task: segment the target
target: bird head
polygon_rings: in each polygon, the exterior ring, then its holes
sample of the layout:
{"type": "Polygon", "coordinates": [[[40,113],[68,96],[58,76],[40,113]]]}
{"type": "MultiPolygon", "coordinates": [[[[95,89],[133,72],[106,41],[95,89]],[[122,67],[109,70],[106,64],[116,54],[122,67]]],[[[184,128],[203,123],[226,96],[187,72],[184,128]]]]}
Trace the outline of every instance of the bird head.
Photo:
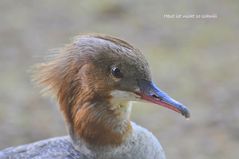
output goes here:
{"type": "MultiPolygon", "coordinates": [[[[99,118],[104,119],[110,119],[110,122],[115,120],[115,116],[122,116],[123,112],[127,111],[125,104],[130,101],[146,101],[168,108],[181,114],[187,118],[190,116],[187,108],[182,104],[173,99],[168,95],[157,87],[152,81],[148,63],[141,52],[126,42],[111,36],[101,35],[97,35],[82,35],[76,38],[73,43],[70,44],[59,50],[57,54],[51,57],[48,61],[37,66],[36,78],[38,82],[54,93],[58,98],[61,108],[68,123],[73,123],[73,127],[72,134],[77,129],[85,132],[84,123],[88,122],[82,122],[82,118],[85,121],[91,121],[92,127],[97,127],[103,124],[95,124],[100,121],[99,118]]],[[[129,114],[127,112],[125,117],[123,114],[123,118],[128,118],[129,114]]],[[[88,123],[87,128],[91,125],[88,123]]]]}
{"type": "Polygon", "coordinates": [[[189,112],[187,108],[182,104],[178,102],[157,87],[152,81],[151,75],[148,63],[143,55],[140,51],[124,41],[113,37],[108,36],[96,35],[92,36],[88,35],[79,37],[75,42],[76,46],[80,48],[84,48],[83,52],[85,53],[87,58],[85,59],[88,63],[88,67],[84,70],[87,75],[85,76],[87,85],[92,88],[97,95],[110,95],[113,100],[120,101],[145,101],[153,103],[170,109],[180,113],[187,118],[189,118],[189,112]]]}

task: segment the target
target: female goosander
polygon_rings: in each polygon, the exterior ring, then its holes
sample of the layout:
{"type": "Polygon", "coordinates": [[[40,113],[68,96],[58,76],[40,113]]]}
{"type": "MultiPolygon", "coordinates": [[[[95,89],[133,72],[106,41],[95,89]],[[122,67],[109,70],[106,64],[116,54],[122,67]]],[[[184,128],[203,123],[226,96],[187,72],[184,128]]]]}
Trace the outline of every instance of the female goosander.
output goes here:
{"type": "Polygon", "coordinates": [[[154,103],[170,109],[180,113],[187,118],[189,118],[189,111],[185,106],[170,97],[158,88],[152,82],[148,64],[145,58],[140,51],[126,42],[111,36],[101,35],[89,35],[80,35],[70,44],[59,50],[59,53],[50,58],[47,62],[40,64],[36,67],[36,81],[46,89],[56,96],[67,125],[69,136],[53,138],[21,146],[8,148],[0,151],[0,158],[3,159],[64,159],[165,159],[165,154],[159,142],[153,134],[144,128],[130,121],[131,106],[130,101],[146,101],[154,103]]]}

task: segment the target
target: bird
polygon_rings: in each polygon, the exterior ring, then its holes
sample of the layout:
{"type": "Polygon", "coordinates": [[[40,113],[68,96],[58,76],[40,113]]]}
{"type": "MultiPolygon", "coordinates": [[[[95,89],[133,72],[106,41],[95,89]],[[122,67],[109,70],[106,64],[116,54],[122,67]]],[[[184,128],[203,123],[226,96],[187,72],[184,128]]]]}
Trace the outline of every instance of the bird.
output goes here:
{"type": "Polygon", "coordinates": [[[78,36],[70,43],[59,49],[48,57],[45,61],[36,65],[33,72],[34,81],[40,85],[44,91],[53,95],[58,102],[61,111],[64,117],[68,133],[68,136],[57,137],[15,147],[6,148],[0,152],[0,159],[10,158],[11,159],[41,159],[46,158],[53,159],[165,159],[165,153],[158,139],[148,130],[131,121],[130,116],[133,102],[148,102],[168,108],[183,115],[186,119],[190,117],[189,109],[185,106],[172,98],[153,83],[148,62],[140,50],[123,40],[109,35],[99,34],[84,34],[78,36]]]}

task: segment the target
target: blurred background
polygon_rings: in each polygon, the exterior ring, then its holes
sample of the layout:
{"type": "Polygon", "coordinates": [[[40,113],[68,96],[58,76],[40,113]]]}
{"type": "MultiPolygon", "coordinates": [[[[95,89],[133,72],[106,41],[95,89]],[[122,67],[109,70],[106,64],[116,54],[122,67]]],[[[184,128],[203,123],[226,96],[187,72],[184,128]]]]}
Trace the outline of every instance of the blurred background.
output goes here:
{"type": "Polygon", "coordinates": [[[28,70],[34,64],[42,61],[43,57],[48,54],[49,49],[61,47],[70,42],[74,36],[84,33],[93,32],[108,34],[124,39],[140,49],[144,53],[150,64],[155,83],[173,97],[188,106],[191,111],[191,118],[188,122],[179,114],[151,104],[135,104],[132,115],[132,120],[147,128],[155,134],[163,146],[168,159],[226,159],[238,158],[239,154],[239,58],[239,0],[195,1],[183,0],[179,1],[167,0],[127,0],[116,1],[108,0],[83,0],[79,1],[55,0],[30,0],[1,0],[0,5],[0,149],[56,136],[65,135],[66,131],[64,123],[56,102],[48,97],[41,97],[40,89],[31,82],[31,75],[28,70]],[[167,18],[166,14],[217,14],[216,18],[185,19],[167,18]]]}

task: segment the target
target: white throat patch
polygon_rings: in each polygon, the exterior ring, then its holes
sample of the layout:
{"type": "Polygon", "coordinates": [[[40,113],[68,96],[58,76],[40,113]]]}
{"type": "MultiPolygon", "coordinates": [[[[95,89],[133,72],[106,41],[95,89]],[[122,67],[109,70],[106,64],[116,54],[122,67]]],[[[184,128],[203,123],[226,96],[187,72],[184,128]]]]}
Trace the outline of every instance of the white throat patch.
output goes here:
{"type": "Polygon", "coordinates": [[[130,117],[132,106],[132,101],[138,101],[140,100],[139,96],[134,93],[125,91],[115,90],[111,92],[111,96],[113,97],[111,101],[112,105],[112,109],[118,109],[121,113],[122,111],[122,117],[126,119],[129,119],[130,117]]]}
{"type": "Polygon", "coordinates": [[[115,90],[111,92],[111,96],[112,96],[114,100],[123,101],[138,101],[140,100],[140,96],[136,95],[136,94],[131,92],[118,90],[115,90]]]}

